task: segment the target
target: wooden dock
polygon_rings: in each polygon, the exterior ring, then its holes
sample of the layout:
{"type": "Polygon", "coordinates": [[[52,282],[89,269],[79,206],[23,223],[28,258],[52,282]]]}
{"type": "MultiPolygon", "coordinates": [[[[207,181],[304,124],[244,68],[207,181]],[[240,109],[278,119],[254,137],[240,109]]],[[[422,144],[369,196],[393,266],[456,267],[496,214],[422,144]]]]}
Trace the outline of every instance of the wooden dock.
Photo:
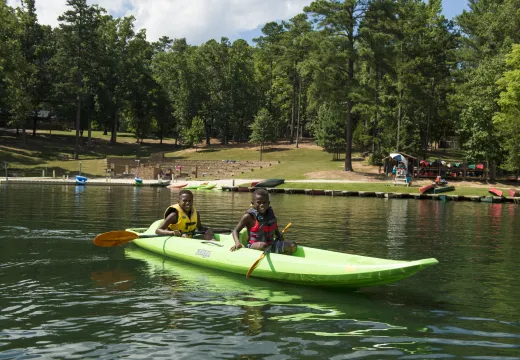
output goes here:
{"type": "MultiPolygon", "coordinates": [[[[480,196],[454,195],[442,193],[437,194],[404,193],[386,192],[329,190],[319,189],[286,188],[265,188],[270,193],[297,194],[316,196],[343,197],[368,197],[384,199],[404,199],[448,201],[468,201],[490,203],[515,203],[520,205],[520,197],[480,196]]],[[[76,186],[75,179],[71,178],[17,178],[8,180],[0,179],[0,184],[26,184],[71,185],[76,186]]],[[[89,179],[85,186],[134,186],[134,179],[113,179],[109,178],[103,179],[98,178],[94,179],[89,179]]],[[[223,191],[236,192],[254,192],[257,188],[252,187],[226,186],[224,185],[219,188],[223,191]]],[[[158,186],[157,180],[148,180],[144,182],[143,186],[158,186]]]]}

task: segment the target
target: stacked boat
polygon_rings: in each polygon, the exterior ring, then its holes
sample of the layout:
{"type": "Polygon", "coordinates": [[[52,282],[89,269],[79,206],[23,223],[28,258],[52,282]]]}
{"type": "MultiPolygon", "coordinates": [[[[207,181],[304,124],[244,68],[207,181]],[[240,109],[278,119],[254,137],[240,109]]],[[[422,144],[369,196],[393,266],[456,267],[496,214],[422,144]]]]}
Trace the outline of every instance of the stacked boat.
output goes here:
{"type": "Polygon", "coordinates": [[[434,183],[421,187],[420,190],[419,188],[420,194],[426,194],[431,193],[436,194],[440,193],[449,192],[455,190],[455,186],[442,186],[435,183],[434,183]]]}

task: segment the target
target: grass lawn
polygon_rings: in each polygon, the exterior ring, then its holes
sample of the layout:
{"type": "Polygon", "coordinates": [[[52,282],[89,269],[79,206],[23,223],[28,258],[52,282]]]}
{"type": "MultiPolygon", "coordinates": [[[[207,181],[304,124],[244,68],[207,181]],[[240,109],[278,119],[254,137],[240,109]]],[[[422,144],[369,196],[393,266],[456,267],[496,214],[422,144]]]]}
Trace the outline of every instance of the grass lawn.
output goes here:
{"type": "MultiPolygon", "coordinates": [[[[239,177],[254,179],[259,177],[264,178],[284,178],[298,180],[302,180],[308,178],[304,175],[309,172],[324,171],[342,170],[344,165],[344,160],[338,161],[332,161],[332,155],[318,149],[300,148],[276,148],[276,144],[275,147],[263,152],[262,161],[279,161],[281,164],[276,164],[257,172],[245,173],[239,177]]],[[[260,159],[259,152],[255,150],[240,148],[215,148],[213,149],[203,149],[196,152],[191,150],[174,152],[166,154],[165,157],[173,159],[200,160],[223,160],[227,159],[245,161],[257,161],[260,159]]],[[[360,156],[360,153],[354,153],[352,157],[360,156]]]]}
{"type": "MultiPolygon", "coordinates": [[[[104,176],[106,167],[105,160],[107,156],[129,157],[134,158],[138,154],[143,157],[149,157],[153,152],[172,150],[172,143],[160,144],[155,141],[150,141],[140,145],[136,143],[134,135],[130,133],[118,133],[118,142],[115,146],[110,144],[110,135],[103,135],[103,131],[92,131],[93,147],[81,146],[79,160],[63,160],[60,157],[67,156],[72,159],[75,148],[75,131],[53,131],[52,135],[47,131],[38,131],[35,137],[28,133],[26,144],[23,144],[21,137],[16,137],[14,133],[0,132],[0,171],[4,172],[2,162],[8,162],[10,169],[22,169],[27,176],[41,176],[42,169],[48,169],[50,176],[55,169],[58,174],[74,173],[79,171],[79,164],[81,160],[82,172],[88,176],[104,176]]],[[[87,140],[85,131],[83,142],[86,146],[87,140]]]]}

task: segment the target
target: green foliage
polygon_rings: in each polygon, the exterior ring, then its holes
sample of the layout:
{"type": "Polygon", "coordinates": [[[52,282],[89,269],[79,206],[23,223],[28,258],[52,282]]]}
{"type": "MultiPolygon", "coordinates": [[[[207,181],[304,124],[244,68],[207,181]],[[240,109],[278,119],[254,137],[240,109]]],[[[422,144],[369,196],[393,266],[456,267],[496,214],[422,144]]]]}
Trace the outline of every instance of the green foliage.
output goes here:
{"type": "Polygon", "coordinates": [[[7,108],[13,115],[10,121],[14,125],[19,126],[23,124],[30,110],[28,106],[28,94],[26,90],[26,78],[32,68],[25,58],[22,46],[23,28],[15,14],[14,10],[4,2],[0,2],[0,43],[0,86],[2,98],[0,98],[0,108],[7,108]]]}
{"type": "Polygon", "coordinates": [[[76,125],[77,135],[76,152],[81,144],[80,131],[93,128],[112,132],[111,143],[115,143],[118,130],[131,129],[138,141],[151,135],[161,138],[172,135],[192,144],[198,143],[200,137],[193,135],[194,121],[208,143],[216,136],[223,144],[250,140],[261,144],[283,137],[297,144],[302,134],[316,136],[317,142],[336,159],[345,151],[345,170],[352,170],[351,155],[354,147],[380,154],[398,150],[414,154],[425,154],[428,149],[449,136],[459,135],[469,160],[503,162],[501,166],[508,170],[518,169],[516,83],[516,48],[505,60],[514,43],[520,44],[520,26],[517,0],[470,1],[467,10],[457,18],[457,26],[442,15],[441,0],[315,0],[301,13],[286,21],[266,23],[254,47],[240,39],[232,43],[226,38],[208,41],[198,46],[191,45],[184,39],[161,38],[153,43],[146,41],[146,30],[135,31],[133,17],[116,18],[84,0],[67,0],[67,9],[59,18],[60,26],[54,29],[38,24],[34,0],[26,0],[17,10],[0,1],[0,108],[12,125],[24,129],[39,109],[49,110],[61,121],[76,125]]]}
{"type": "Polygon", "coordinates": [[[191,127],[187,129],[185,127],[181,133],[183,144],[188,147],[192,147],[201,142],[205,134],[204,126],[204,122],[201,118],[197,116],[192,121],[191,127]]]}
{"type": "Polygon", "coordinates": [[[130,64],[128,60],[129,43],[135,37],[134,26],[133,24],[135,20],[133,17],[127,17],[115,19],[110,16],[104,16],[101,20],[98,30],[100,40],[105,50],[99,55],[98,60],[99,67],[97,72],[99,80],[95,87],[95,116],[100,127],[106,131],[111,130],[111,143],[116,144],[118,127],[121,123],[120,115],[125,109],[130,91],[129,70],[130,64]]]}
{"type": "Polygon", "coordinates": [[[276,140],[276,123],[267,109],[263,108],[258,111],[253,122],[250,127],[251,129],[250,142],[260,144],[260,160],[262,160],[262,155],[264,148],[264,144],[267,142],[271,142],[276,140]]]}
{"type": "Polygon", "coordinates": [[[458,54],[461,61],[461,73],[456,93],[451,100],[460,116],[459,131],[468,159],[476,161],[486,160],[500,164],[505,159],[503,166],[508,169],[516,168],[518,149],[509,140],[515,137],[517,133],[515,126],[510,127],[511,114],[507,104],[508,90],[503,87],[511,79],[507,80],[505,62],[505,55],[510,52],[513,43],[520,43],[520,24],[518,20],[518,2],[514,0],[491,0],[487,1],[473,1],[469,3],[470,10],[463,13],[457,19],[462,30],[466,35],[463,39],[463,46],[458,54]]]}
{"type": "Polygon", "coordinates": [[[496,113],[493,119],[497,129],[503,140],[503,146],[507,154],[502,165],[503,168],[510,171],[520,171],[520,44],[514,44],[512,50],[506,57],[506,64],[508,69],[497,82],[501,91],[498,103],[500,107],[500,112],[496,113]]]}
{"type": "Polygon", "coordinates": [[[504,70],[504,58],[500,56],[495,56],[482,62],[479,67],[467,72],[468,77],[465,84],[459,91],[463,105],[460,117],[460,125],[459,132],[463,141],[463,145],[469,161],[499,161],[501,155],[500,142],[495,128],[493,122],[493,116],[499,109],[495,99],[499,98],[499,90],[496,84],[504,70]]]}
{"type": "Polygon", "coordinates": [[[367,163],[370,165],[375,165],[382,166],[383,164],[383,159],[384,157],[382,153],[380,152],[377,152],[370,154],[367,160],[367,163]]]}
{"type": "Polygon", "coordinates": [[[316,122],[313,127],[316,140],[318,145],[323,147],[327,152],[333,154],[333,160],[339,160],[340,154],[344,151],[345,145],[345,122],[340,108],[327,105],[328,104],[322,104],[319,109],[316,122]]]}
{"type": "Polygon", "coordinates": [[[253,122],[250,127],[251,129],[250,142],[260,144],[263,146],[266,142],[271,142],[276,140],[275,123],[271,115],[267,109],[263,108],[258,111],[253,122]]]}

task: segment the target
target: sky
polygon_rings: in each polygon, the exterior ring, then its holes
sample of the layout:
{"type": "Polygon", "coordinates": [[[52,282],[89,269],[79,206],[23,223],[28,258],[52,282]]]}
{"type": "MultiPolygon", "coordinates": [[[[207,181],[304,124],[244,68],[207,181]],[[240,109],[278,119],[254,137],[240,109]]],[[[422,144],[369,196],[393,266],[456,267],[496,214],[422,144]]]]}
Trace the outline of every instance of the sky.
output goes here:
{"type": "MultiPolygon", "coordinates": [[[[186,38],[189,44],[198,45],[213,38],[219,40],[223,36],[228,37],[231,41],[241,38],[250,41],[261,34],[261,29],[267,22],[287,20],[301,12],[304,6],[309,5],[313,0],[86,0],[90,4],[97,4],[116,17],[133,15],[136,19],[135,25],[137,29],[145,28],[147,32],[147,40],[155,41],[162,36],[167,36],[171,38],[186,38]]],[[[50,25],[54,27],[59,25],[57,18],[67,9],[66,0],[36,0],[37,15],[40,23],[50,25]]],[[[452,18],[467,8],[467,0],[442,0],[444,13],[447,18],[452,18]]],[[[9,6],[19,6],[21,0],[6,0],[9,6]]]]}

